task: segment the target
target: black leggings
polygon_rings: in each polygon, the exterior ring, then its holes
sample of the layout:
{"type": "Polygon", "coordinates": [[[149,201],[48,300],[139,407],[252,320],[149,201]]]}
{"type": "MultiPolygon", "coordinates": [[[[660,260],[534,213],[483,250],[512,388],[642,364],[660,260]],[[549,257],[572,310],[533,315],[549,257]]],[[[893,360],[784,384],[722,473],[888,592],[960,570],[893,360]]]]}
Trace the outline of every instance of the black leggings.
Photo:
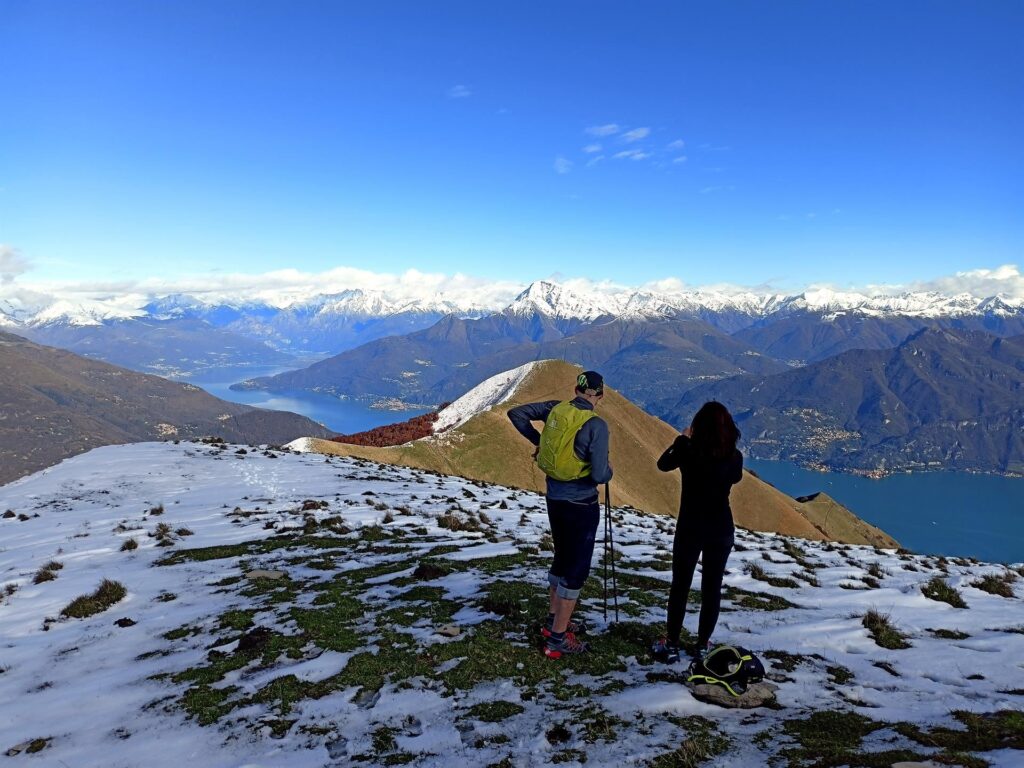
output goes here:
{"type": "Polygon", "coordinates": [[[719,616],[722,582],[727,560],[734,542],[734,534],[731,529],[726,533],[710,535],[676,526],[673,551],[673,575],[668,607],[667,634],[669,643],[678,646],[688,597],[697,561],[702,552],[701,605],[699,618],[698,643],[702,646],[707,643],[714,631],[719,616]]]}

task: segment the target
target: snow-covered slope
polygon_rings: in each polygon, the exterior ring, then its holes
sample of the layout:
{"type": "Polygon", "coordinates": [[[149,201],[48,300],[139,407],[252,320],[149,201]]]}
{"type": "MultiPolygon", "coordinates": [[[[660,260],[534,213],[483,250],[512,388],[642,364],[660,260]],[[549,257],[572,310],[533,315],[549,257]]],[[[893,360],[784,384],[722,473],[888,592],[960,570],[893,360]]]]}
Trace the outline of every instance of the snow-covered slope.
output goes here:
{"type": "Polygon", "coordinates": [[[541,361],[534,361],[490,377],[440,411],[433,427],[435,434],[465,423],[474,416],[506,400],[513,395],[528,375],[541,361]]]}
{"type": "Polygon", "coordinates": [[[57,323],[74,326],[95,326],[111,320],[128,319],[146,315],[141,309],[127,308],[115,303],[89,300],[62,300],[54,303],[32,316],[29,322],[33,325],[44,325],[57,323]]]}
{"type": "Polygon", "coordinates": [[[536,623],[546,608],[546,519],[541,498],[530,493],[355,460],[195,444],[153,443],[102,448],[0,489],[2,544],[0,564],[0,750],[15,752],[10,765],[126,767],[424,765],[645,765],[664,755],[664,765],[758,766],[813,756],[835,737],[839,756],[872,754],[875,766],[960,748],[979,764],[1008,768],[1022,765],[1021,697],[1024,687],[1021,584],[998,566],[807,542],[739,531],[716,640],[740,643],[763,656],[777,689],[777,709],[725,710],[695,700],[675,667],[650,662],[644,650],[663,622],[672,521],[616,510],[620,624],[604,622],[596,577],[581,600],[595,651],[565,664],[546,661],[536,649],[536,623]],[[86,618],[60,618],[72,598],[93,591],[104,578],[122,583],[127,593],[117,604],[86,618]],[[885,613],[911,646],[901,650],[880,648],[861,623],[869,608],[885,613]],[[934,578],[961,593],[967,609],[925,598],[921,587],[934,578]],[[972,586],[987,575],[1009,586],[1011,598],[972,586]],[[256,577],[258,568],[284,574],[280,581],[256,577]],[[1003,731],[985,739],[978,725],[1003,731]],[[454,625],[455,638],[436,631],[454,625]]]}

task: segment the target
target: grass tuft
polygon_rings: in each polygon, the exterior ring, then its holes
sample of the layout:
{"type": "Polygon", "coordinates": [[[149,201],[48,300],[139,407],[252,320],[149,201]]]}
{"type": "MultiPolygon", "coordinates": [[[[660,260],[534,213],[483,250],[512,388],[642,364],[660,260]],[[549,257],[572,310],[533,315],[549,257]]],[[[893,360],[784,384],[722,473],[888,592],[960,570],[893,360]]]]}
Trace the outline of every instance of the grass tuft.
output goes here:
{"type": "Polygon", "coordinates": [[[669,720],[683,728],[686,734],[679,747],[672,751],[658,756],[648,763],[649,768],[696,768],[712,758],[725,752],[730,747],[730,739],[718,732],[714,723],[708,719],[698,716],[682,718],[670,715],[669,720]]]}
{"type": "Polygon", "coordinates": [[[55,580],[57,576],[56,572],[63,568],[63,564],[56,561],[50,561],[39,569],[34,576],[33,581],[34,584],[40,584],[49,581],[55,580]]]}
{"type": "Polygon", "coordinates": [[[924,596],[932,600],[944,602],[956,608],[966,609],[968,606],[958,591],[952,587],[940,576],[935,576],[921,587],[921,591],[924,596]]]}
{"type": "Polygon", "coordinates": [[[1002,575],[990,574],[971,582],[971,586],[991,594],[1007,598],[1014,598],[1013,584],[1018,580],[1017,574],[1011,570],[1007,570],[1002,575]]]}
{"type": "Polygon", "coordinates": [[[772,586],[780,588],[799,588],[799,583],[792,578],[773,576],[766,571],[757,563],[749,562],[744,570],[754,579],[765,582],[772,586]]]}
{"type": "Polygon", "coordinates": [[[466,716],[478,720],[485,722],[500,722],[523,712],[525,707],[513,702],[503,701],[495,701],[491,702],[486,702],[475,705],[467,711],[466,716]]]}
{"type": "Polygon", "coordinates": [[[85,618],[100,613],[123,599],[128,592],[123,585],[115,581],[104,579],[96,590],[90,595],[83,595],[78,597],[61,610],[61,616],[68,618],[85,618]]]}
{"type": "Polygon", "coordinates": [[[965,727],[961,729],[938,727],[926,732],[917,726],[905,723],[897,725],[896,730],[903,735],[925,746],[941,748],[958,752],[979,751],[988,751],[1000,749],[1009,749],[1020,750],[1024,749],[1024,712],[1008,709],[989,713],[975,713],[964,711],[956,711],[952,714],[965,727]]]}
{"type": "Polygon", "coordinates": [[[938,628],[936,629],[928,629],[936,638],[950,640],[960,640],[967,639],[971,636],[969,634],[958,630],[953,630],[942,628],[938,628]]]}
{"type": "Polygon", "coordinates": [[[907,640],[907,636],[900,632],[892,623],[888,614],[884,614],[872,609],[863,616],[862,623],[877,644],[881,647],[896,650],[910,648],[911,644],[907,640]]]}

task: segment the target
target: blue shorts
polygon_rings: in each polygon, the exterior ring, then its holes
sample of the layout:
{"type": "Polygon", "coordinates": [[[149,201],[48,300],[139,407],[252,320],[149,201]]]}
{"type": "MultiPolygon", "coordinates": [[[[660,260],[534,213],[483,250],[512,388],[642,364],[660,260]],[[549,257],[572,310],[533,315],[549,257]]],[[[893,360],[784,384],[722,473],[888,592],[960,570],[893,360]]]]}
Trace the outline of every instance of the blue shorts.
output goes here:
{"type": "Polygon", "coordinates": [[[548,577],[549,584],[554,587],[559,598],[576,600],[589,575],[595,542],[596,532],[600,519],[600,505],[596,497],[591,502],[573,502],[547,498],[547,506],[554,548],[554,559],[548,577]]]}

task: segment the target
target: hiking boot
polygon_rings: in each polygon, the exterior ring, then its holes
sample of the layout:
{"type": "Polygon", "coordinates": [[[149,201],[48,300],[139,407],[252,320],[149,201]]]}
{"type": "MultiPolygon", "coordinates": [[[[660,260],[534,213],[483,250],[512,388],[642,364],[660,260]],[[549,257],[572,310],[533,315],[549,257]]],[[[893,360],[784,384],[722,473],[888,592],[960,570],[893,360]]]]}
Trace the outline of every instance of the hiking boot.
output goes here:
{"type": "Polygon", "coordinates": [[[687,650],[690,657],[695,660],[703,660],[708,654],[713,647],[710,641],[702,643],[695,641],[692,645],[688,646],[687,650]]]}
{"type": "MultiPolygon", "coordinates": [[[[586,630],[585,626],[582,622],[578,622],[574,620],[570,620],[566,631],[576,635],[585,634],[586,630]]],[[[542,637],[546,639],[550,637],[552,633],[552,629],[550,625],[545,624],[541,626],[540,633],[542,637]]]]}
{"type": "Polygon", "coordinates": [[[589,644],[581,641],[577,639],[574,633],[566,631],[563,637],[560,641],[556,640],[552,637],[547,638],[544,649],[544,654],[549,658],[554,659],[558,659],[565,655],[571,655],[584,653],[589,651],[589,644]]]}
{"type": "Polygon", "coordinates": [[[655,660],[667,664],[674,664],[679,662],[680,658],[680,654],[679,647],[669,643],[667,638],[661,638],[652,645],[651,649],[651,653],[655,660]]]}

